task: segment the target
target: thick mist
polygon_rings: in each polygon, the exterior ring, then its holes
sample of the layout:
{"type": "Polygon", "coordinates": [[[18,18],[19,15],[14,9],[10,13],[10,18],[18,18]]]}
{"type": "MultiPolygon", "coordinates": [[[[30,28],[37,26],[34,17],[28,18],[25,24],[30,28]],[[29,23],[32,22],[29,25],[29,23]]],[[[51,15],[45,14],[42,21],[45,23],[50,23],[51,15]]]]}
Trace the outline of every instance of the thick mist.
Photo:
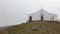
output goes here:
{"type": "Polygon", "coordinates": [[[3,26],[11,25],[20,24],[23,22],[24,22],[28,20],[28,14],[30,14],[36,12],[42,8],[49,12],[53,13],[58,15],[58,19],[60,19],[60,1],[59,3],[60,0],[0,0],[0,27],[3,26]]]}

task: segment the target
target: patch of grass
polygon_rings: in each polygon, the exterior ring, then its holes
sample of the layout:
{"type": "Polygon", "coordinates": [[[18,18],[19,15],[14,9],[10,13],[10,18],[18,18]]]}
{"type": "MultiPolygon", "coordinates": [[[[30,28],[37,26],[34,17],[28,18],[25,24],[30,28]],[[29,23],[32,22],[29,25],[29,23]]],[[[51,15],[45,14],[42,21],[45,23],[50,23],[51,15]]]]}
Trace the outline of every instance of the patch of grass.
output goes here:
{"type": "MultiPolygon", "coordinates": [[[[60,34],[60,24],[55,23],[51,22],[52,23],[48,22],[35,22],[37,23],[33,22],[30,22],[22,24],[18,25],[15,25],[10,27],[4,30],[6,30],[5,34],[6,32],[9,34],[60,34]],[[33,25],[34,26],[36,26],[40,29],[36,31],[34,31],[32,29],[33,25]],[[7,32],[7,31],[8,31],[9,32],[7,32]]],[[[0,33],[1,33],[3,34],[5,33],[2,33],[2,31],[0,33]]]]}

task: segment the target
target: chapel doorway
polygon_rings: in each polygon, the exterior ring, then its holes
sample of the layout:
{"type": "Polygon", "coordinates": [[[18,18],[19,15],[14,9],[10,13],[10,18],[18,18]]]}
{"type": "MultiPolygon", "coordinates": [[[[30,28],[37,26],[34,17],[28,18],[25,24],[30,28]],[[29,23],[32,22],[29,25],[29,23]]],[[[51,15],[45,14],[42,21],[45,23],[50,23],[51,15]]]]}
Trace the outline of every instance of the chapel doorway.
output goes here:
{"type": "Polygon", "coordinates": [[[32,16],[29,16],[29,21],[32,21],[32,16]]]}
{"type": "Polygon", "coordinates": [[[41,15],[41,21],[43,21],[43,15],[41,15]]]}

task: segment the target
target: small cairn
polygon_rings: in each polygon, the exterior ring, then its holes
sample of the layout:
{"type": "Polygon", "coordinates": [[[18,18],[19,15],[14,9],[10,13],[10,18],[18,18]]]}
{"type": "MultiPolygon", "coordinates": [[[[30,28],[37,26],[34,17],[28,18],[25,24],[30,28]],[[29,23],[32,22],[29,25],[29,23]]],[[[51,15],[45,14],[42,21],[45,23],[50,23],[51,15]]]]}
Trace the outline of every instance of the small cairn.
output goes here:
{"type": "Polygon", "coordinates": [[[36,26],[33,26],[32,29],[34,31],[36,31],[40,29],[36,26]]]}

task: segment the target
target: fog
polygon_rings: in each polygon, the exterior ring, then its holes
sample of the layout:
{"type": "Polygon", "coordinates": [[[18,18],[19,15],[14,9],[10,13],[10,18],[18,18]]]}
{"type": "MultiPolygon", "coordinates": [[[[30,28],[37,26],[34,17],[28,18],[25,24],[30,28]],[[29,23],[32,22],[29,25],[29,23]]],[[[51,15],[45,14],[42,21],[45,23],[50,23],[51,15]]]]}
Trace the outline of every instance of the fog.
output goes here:
{"type": "Polygon", "coordinates": [[[48,12],[52,13],[57,14],[59,20],[60,18],[60,1],[59,3],[60,0],[0,0],[0,27],[4,26],[13,25],[19,24],[23,23],[28,20],[28,14],[34,13],[41,9],[42,8],[48,12]]]}

